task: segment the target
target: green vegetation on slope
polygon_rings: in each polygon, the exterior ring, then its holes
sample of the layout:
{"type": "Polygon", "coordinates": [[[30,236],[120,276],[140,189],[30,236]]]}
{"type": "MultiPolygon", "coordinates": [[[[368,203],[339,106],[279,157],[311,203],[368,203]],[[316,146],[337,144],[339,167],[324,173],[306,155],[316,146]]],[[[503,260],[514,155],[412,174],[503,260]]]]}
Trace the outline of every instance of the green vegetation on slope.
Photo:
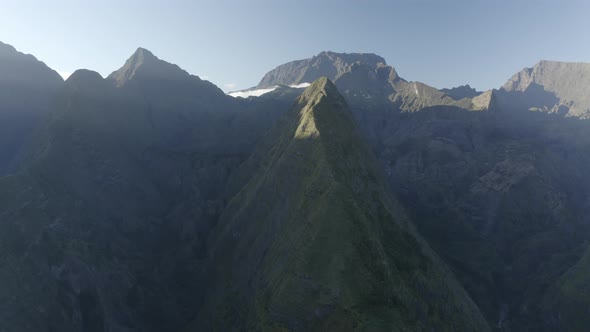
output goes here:
{"type": "Polygon", "coordinates": [[[555,284],[554,288],[549,292],[544,300],[545,312],[551,319],[556,329],[567,331],[587,331],[590,324],[590,249],[588,249],[578,263],[568,270],[555,284]]]}
{"type": "Polygon", "coordinates": [[[210,291],[198,318],[188,330],[210,329],[219,330],[296,330],[427,331],[488,330],[487,326],[477,308],[433,253],[415,234],[400,208],[387,193],[376,167],[376,161],[362,142],[344,100],[330,81],[323,78],[313,83],[302,95],[295,106],[270,133],[244,167],[256,169],[243,188],[232,200],[223,213],[210,242],[210,291]]]}

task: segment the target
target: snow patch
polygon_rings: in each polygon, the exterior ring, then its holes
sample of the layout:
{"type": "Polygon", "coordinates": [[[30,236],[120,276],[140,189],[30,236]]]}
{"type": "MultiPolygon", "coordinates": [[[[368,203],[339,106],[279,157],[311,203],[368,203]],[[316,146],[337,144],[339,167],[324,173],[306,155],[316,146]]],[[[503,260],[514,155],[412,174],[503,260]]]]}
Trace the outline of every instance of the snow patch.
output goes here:
{"type": "Polygon", "coordinates": [[[301,83],[296,85],[290,85],[291,88],[306,88],[310,86],[311,84],[312,83],[303,82],[305,83],[301,83]]]}
{"type": "MultiPolygon", "coordinates": [[[[238,98],[259,97],[267,93],[271,92],[275,90],[280,87],[277,85],[269,88],[249,90],[245,90],[230,92],[229,91],[228,95],[236,98],[238,98]]],[[[295,88],[297,89],[306,88],[312,84],[308,83],[301,83],[299,84],[293,85],[289,85],[290,88],[295,88]]]]}
{"type": "Polygon", "coordinates": [[[275,90],[279,87],[275,86],[270,88],[252,90],[238,91],[228,93],[228,96],[229,95],[235,98],[239,98],[258,97],[275,90]]]}

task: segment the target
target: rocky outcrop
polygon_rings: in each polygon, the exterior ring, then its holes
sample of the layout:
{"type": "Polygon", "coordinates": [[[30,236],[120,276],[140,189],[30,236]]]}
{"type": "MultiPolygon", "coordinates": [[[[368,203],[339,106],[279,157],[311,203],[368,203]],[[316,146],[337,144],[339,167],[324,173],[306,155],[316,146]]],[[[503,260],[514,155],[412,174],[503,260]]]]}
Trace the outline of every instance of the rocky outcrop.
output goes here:
{"type": "Polygon", "coordinates": [[[590,64],[552,61],[542,61],[531,68],[526,68],[516,74],[502,87],[501,91],[506,92],[508,96],[505,102],[506,107],[517,106],[552,113],[583,118],[590,118],[590,96],[587,91],[590,84],[590,64]]]}

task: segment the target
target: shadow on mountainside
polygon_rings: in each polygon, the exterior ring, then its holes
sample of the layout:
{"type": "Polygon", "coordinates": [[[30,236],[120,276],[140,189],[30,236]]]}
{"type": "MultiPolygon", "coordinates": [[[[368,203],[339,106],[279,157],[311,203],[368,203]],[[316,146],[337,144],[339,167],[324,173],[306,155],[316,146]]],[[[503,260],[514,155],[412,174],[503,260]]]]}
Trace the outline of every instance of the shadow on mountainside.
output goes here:
{"type": "Polygon", "coordinates": [[[553,330],[563,324],[557,317],[575,306],[557,307],[550,297],[563,274],[581,258],[587,246],[590,233],[590,175],[584,170],[590,161],[589,121],[541,112],[494,109],[483,112],[468,111],[455,107],[426,107],[418,112],[400,114],[381,132],[382,142],[376,149],[392,188],[417,225],[420,232],[453,269],[465,287],[494,326],[528,331],[553,330]]]}

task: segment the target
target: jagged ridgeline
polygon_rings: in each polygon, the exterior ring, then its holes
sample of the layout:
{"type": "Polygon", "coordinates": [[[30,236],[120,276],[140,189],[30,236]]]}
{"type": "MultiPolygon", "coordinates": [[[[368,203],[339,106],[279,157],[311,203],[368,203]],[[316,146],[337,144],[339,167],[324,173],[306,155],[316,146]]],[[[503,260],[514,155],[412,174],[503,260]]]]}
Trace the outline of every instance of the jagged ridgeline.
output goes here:
{"type": "Polygon", "coordinates": [[[230,94],[141,48],[106,79],[91,70],[78,70],[64,82],[57,73],[38,60],[0,42],[0,214],[0,332],[54,331],[295,331],[589,331],[590,267],[590,144],[588,115],[590,111],[590,68],[589,64],[543,61],[514,75],[502,88],[481,92],[466,86],[440,90],[423,83],[406,80],[380,56],[372,54],[327,52],[278,66],[265,75],[256,87],[230,94]]]}
{"type": "Polygon", "coordinates": [[[35,136],[18,173],[0,179],[0,331],[148,331],[179,330],[193,318],[200,300],[200,260],[204,255],[204,240],[210,225],[214,224],[225,204],[222,194],[227,178],[250,154],[258,139],[292,101],[277,101],[271,98],[261,99],[256,105],[227,96],[214,85],[159,59],[145,49],[138,49],[121,69],[104,80],[98,73],[87,70],[77,70],[56,93],[49,115],[35,136]]]}
{"type": "Polygon", "coordinates": [[[387,180],[421,234],[450,267],[493,327],[503,331],[584,331],[587,301],[583,300],[588,281],[585,258],[590,232],[589,204],[590,176],[584,171],[590,163],[588,127],[589,64],[543,61],[516,74],[501,89],[479,92],[466,86],[439,90],[422,83],[406,81],[381,58],[373,55],[323,52],[311,58],[290,62],[270,71],[259,86],[300,83],[302,78],[325,75],[332,79],[350,106],[356,122],[385,170],[387,180]]]}
{"type": "Polygon", "coordinates": [[[294,106],[280,121],[246,163],[235,181],[246,183],[230,201],[210,239],[209,284],[211,288],[199,317],[187,331],[212,330],[242,330],[349,331],[353,330],[394,331],[485,331],[489,329],[482,315],[449,271],[415,232],[399,205],[386,190],[377,162],[359,134],[348,106],[333,84],[326,78],[320,78],[304,91],[294,106]]]}

